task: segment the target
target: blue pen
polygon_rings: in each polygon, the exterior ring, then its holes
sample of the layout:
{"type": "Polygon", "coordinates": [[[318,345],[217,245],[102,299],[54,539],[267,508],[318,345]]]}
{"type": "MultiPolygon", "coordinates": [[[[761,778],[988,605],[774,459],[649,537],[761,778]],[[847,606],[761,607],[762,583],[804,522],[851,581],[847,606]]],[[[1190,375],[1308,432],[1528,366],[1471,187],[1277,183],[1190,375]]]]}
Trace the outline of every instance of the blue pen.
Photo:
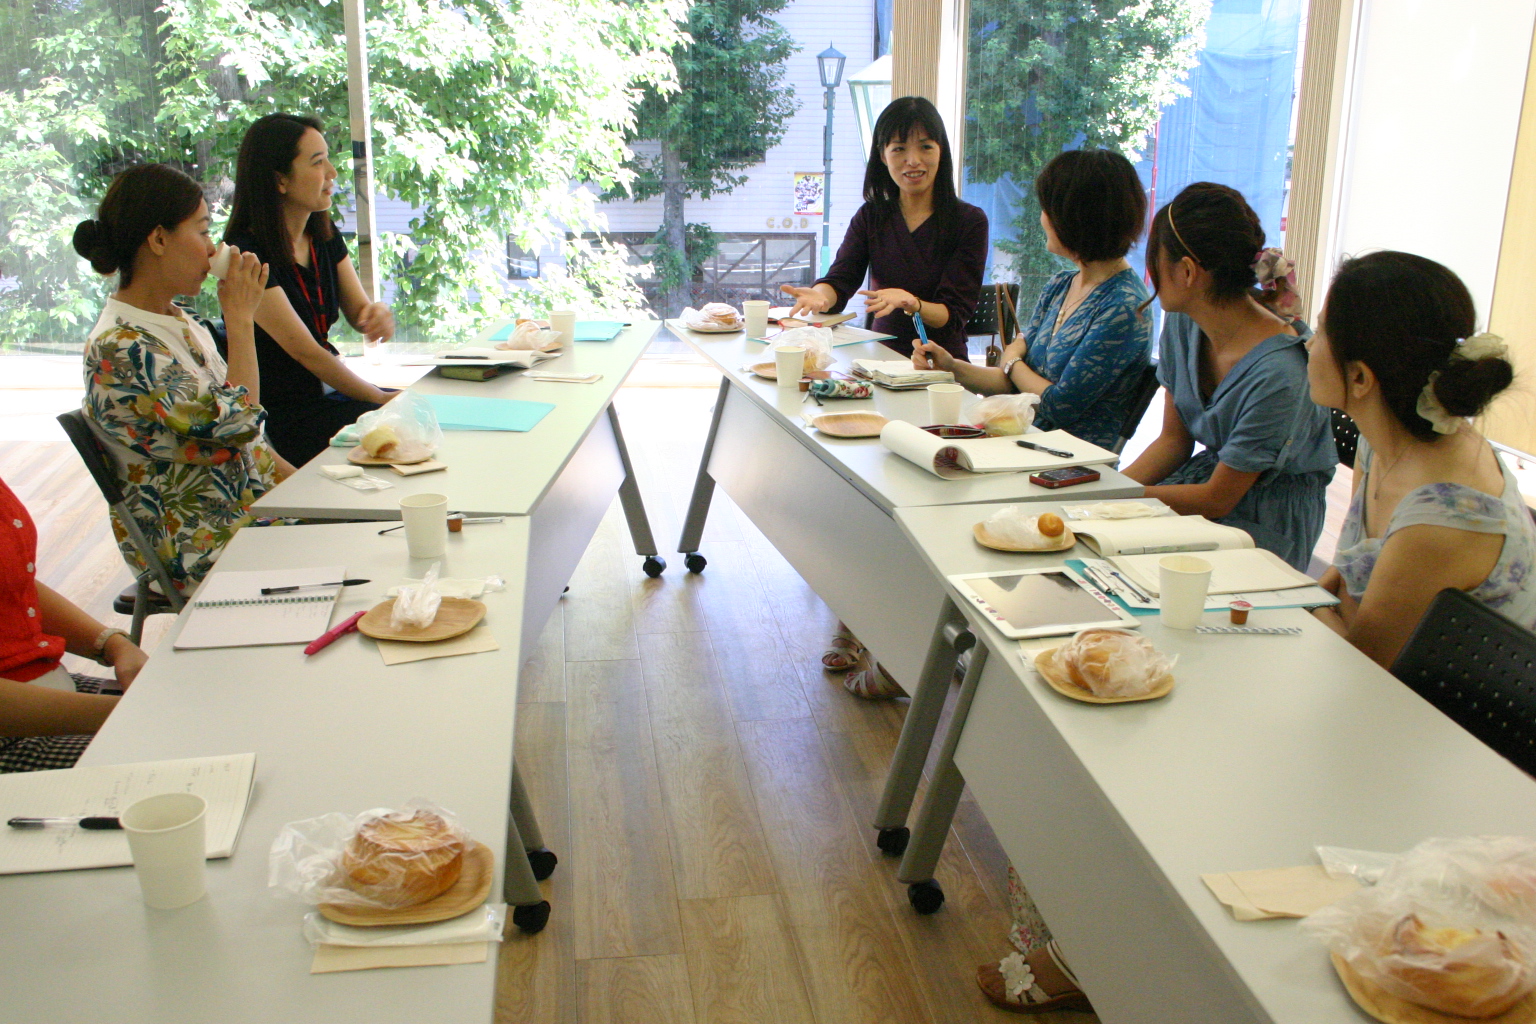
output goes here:
{"type": "Polygon", "coordinates": [[[916,333],[923,344],[929,343],[929,339],[926,333],[925,325],[922,317],[920,311],[913,311],[912,317],[916,333]]]}

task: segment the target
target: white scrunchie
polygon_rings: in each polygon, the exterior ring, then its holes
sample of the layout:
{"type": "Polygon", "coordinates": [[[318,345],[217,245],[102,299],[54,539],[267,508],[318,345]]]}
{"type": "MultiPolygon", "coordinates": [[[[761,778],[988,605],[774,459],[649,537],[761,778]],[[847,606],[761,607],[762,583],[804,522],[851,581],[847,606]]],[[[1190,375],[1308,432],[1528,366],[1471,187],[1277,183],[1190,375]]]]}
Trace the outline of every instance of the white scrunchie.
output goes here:
{"type": "MultiPolygon", "coordinates": [[[[1435,432],[1446,435],[1455,433],[1466,420],[1452,415],[1442,406],[1434,392],[1434,386],[1441,372],[1436,370],[1430,376],[1416,403],[1416,413],[1430,422],[1435,432]]],[[[1499,336],[1486,331],[1459,341],[1448,359],[1452,360],[1480,361],[1491,358],[1507,358],[1508,350],[1504,340],[1499,336]]]]}

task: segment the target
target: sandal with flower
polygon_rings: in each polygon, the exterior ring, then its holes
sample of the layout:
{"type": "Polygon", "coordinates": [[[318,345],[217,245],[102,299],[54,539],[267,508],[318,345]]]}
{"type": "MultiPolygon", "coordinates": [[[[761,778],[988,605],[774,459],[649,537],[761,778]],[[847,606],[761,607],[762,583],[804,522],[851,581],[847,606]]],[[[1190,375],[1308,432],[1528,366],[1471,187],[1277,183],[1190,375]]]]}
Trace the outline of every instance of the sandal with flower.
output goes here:
{"type": "Polygon", "coordinates": [[[1060,957],[1053,942],[1027,957],[1015,951],[996,963],[983,964],[977,971],[977,982],[982,991],[995,1006],[1011,1012],[1029,1014],[1061,1009],[1091,1011],[1092,1007],[1086,994],[1078,987],[1077,980],[1060,957]],[[1059,977],[1045,978],[1052,988],[1068,987],[1052,993],[1042,986],[1036,976],[1037,972],[1043,975],[1059,973],[1059,977]],[[1035,958],[1034,966],[1028,961],[1035,958]]]}
{"type": "Polygon", "coordinates": [[[844,680],[844,688],[856,696],[866,699],[881,699],[904,695],[905,691],[878,663],[871,665],[866,657],[861,666],[847,675],[844,680]]]}
{"type": "Polygon", "coordinates": [[[866,649],[860,641],[846,630],[840,630],[830,641],[821,658],[821,663],[824,669],[831,672],[846,672],[859,666],[865,657],[866,649]]]}

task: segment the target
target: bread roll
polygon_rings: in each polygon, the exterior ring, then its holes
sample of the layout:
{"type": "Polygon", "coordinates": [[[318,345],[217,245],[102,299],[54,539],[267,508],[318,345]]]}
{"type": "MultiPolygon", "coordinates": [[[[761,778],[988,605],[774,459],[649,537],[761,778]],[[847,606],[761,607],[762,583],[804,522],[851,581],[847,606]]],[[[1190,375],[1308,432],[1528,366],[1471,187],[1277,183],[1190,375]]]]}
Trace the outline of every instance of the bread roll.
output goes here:
{"type": "Polygon", "coordinates": [[[1150,692],[1165,680],[1173,664],[1158,652],[1146,638],[1119,629],[1097,628],[1081,631],[1067,644],[1058,650],[1057,659],[1067,672],[1072,683],[1098,697],[1134,697],[1150,692]]]}
{"type": "Polygon", "coordinates": [[[399,437],[393,427],[387,424],[380,424],[361,436],[360,443],[368,455],[373,458],[387,457],[398,447],[399,437]]]}
{"type": "Polygon", "coordinates": [[[1061,537],[1065,528],[1065,524],[1059,516],[1051,513],[1043,513],[1038,518],[1036,527],[1041,535],[1050,538],[1061,537]]]}
{"type": "Polygon", "coordinates": [[[454,885],[461,873],[465,839],[439,815],[419,810],[412,813],[396,812],[373,819],[361,825],[344,851],[342,867],[347,887],[383,906],[397,908],[418,905],[441,894],[454,885]]]}
{"type": "Polygon", "coordinates": [[[1528,994],[1536,981],[1519,950],[1503,933],[1452,927],[1427,927],[1416,914],[1408,914],[1391,927],[1383,944],[1380,968],[1389,991],[1413,1003],[1440,1012],[1473,1019],[1492,1018],[1507,1011],[1528,994]]]}

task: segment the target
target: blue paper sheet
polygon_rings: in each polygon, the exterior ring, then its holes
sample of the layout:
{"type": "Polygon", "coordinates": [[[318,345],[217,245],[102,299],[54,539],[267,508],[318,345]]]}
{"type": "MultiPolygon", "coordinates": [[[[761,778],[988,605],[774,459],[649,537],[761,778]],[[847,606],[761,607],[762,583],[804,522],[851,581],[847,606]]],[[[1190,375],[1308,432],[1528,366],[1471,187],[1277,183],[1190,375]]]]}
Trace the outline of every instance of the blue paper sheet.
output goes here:
{"type": "Polygon", "coordinates": [[[577,321],[574,326],[574,342],[605,342],[614,340],[626,325],[620,322],[592,321],[577,321]]]}
{"type": "Polygon", "coordinates": [[[439,395],[426,395],[443,430],[492,430],[525,432],[537,425],[555,406],[550,403],[478,397],[439,395]]]}

